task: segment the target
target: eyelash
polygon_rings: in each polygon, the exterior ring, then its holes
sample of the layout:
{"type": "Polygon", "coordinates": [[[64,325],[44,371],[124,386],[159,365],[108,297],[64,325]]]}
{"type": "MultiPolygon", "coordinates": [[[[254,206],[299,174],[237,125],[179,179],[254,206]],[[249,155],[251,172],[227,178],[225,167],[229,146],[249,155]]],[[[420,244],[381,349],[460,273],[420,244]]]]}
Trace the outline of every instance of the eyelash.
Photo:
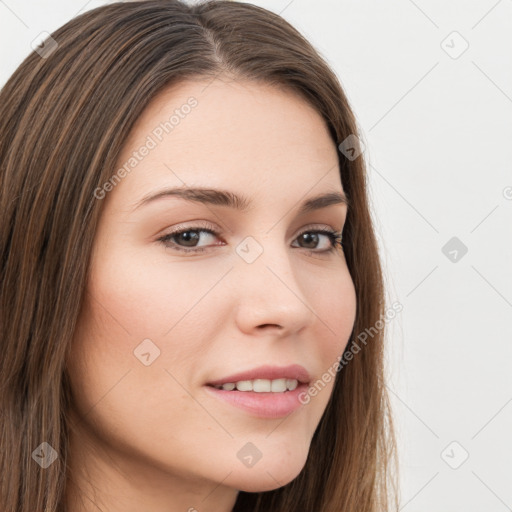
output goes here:
{"type": "MultiPolygon", "coordinates": [[[[181,229],[177,228],[177,229],[157,239],[166,246],[165,247],[175,251],[187,253],[201,253],[216,246],[211,246],[195,248],[185,248],[180,246],[173,242],[172,241],[172,246],[169,242],[172,238],[187,232],[201,232],[210,234],[218,238],[219,234],[210,226],[202,225],[197,225],[181,229]]],[[[307,233],[317,233],[325,235],[329,237],[331,244],[331,248],[318,251],[319,250],[303,248],[311,254],[330,254],[336,251],[337,248],[342,246],[342,242],[341,239],[342,233],[334,230],[326,229],[318,229],[310,228],[299,233],[296,239],[307,233]]]]}

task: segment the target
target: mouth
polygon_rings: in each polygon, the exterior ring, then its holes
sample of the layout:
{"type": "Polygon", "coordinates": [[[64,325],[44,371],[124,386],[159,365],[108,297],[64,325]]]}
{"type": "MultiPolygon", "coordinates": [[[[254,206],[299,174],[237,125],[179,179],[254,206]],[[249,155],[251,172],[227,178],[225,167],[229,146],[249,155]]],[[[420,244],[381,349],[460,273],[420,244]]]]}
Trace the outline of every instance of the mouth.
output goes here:
{"type": "Polygon", "coordinates": [[[257,368],[223,377],[219,379],[208,382],[207,385],[227,391],[233,391],[263,393],[281,393],[294,390],[300,385],[309,383],[311,379],[310,375],[306,369],[302,366],[297,364],[282,367],[265,365],[257,368]]]}
{"type": "MultiPolygon", "coordinates": [[[[288,385],[284,391],[264,391],[268,389],[268,384],[255,383],[256,389],[242,391],[233,386],[233,383],[227,383],[223,385],[206,385],[204,388],[208,394],[256,418],[273,419],[282,418],[289,415],[305,404],[301,399],[308,391],[308,384],[304,383],[299,383],[295,380],[290,387],[294,389],[288,389],[288,385]]],[[[243,381],[235,383],[243,389],[246,385],[243,381]]],[[[283,385],[281,382],[278,389],[282,389],[283,385]]]]}
{"type": "Polygon", "coordinates": [[[304,404],[301,400],[301,396],[306,394],[311,379],[310,375],[302,365],[291,365],[286,367],[264,366],[211,381],[204,385],[207,393],[255,417],[262,418],[279,418],[289,415],[304,404]]]}
{"type": "Polygon", "coordinates": [[[209,386],[219,390],[260,393],[284,393],[295,390],[300,385],[307,385],[307,382],[300,382],[296,379],[279,378],[281,379],[264,379],[242,380],[234,382],[228,382],[221,384],[206,384],[209,386]]]}

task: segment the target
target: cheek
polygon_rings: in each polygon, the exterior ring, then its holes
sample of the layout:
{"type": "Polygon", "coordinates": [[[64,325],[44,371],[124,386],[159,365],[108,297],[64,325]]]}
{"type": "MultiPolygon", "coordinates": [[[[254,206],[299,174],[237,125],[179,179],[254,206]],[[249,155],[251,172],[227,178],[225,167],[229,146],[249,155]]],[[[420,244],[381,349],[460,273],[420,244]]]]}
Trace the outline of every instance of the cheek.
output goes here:
{"type": "Polygon", "coordinates": [[[218,294],[217,283],[230,267],[229,263],[221,262],[214,265],[198,262],[180,260],[165,253],[164,248],[160,251],[121,251],[117,255],[112,248],[99,258],[101,264],[91,276],[91,293],[119,323],[122,328],[119,332],[128,332],[138,340],[153,336],[159,338],[171,336],[172,330],[190,323],[190,315],[200,302],[204,320],[204,313],[214,316],[209,292],[215,288],[218,294]]]}
{"type": "Polygon", "coordinates": [[[92,267],[85,301],[73,346],[73,366],[70,371],[84,410],[93,406],[111,388],[108,398],[114,400],[117,392],[122,389],[119,402],[129,410],[140,410],[140,399],[149,406],[148,400],[155,401],[154,407],[161,407],[164,402],[183,402],[179,408],[184,411],[188,403],[186,395],[167,372],[170,372],[181,382],[188,384],[205,338],[204,332],[208,325],[214,324],[218,313],[208,294],[225,271],[201,265],[189,265],[186,272],[182,270],[186,266],[160,259],[142,258],[128,251],[115,251],[111,246],[95,257],[101,263],[92,267]]]}
{"type": "MultiPolygon", "coordinates": [[[[164,446],[176,454],[182,449],[183,443],[176,444],[175,439],[186,439],[190,428],[198,432],[204,419],[201,415],[202,410],[193,401],[190,396],[177,382],[185,382],[189,353],[176,353],[183,344],[176,341],[175,346],[160,345],[161,353],[146,367],[134,353],[142,339],[122,328],[111,312],[119,313],[113,302],[107,303],[110,311],[91,299],[85,306],[79,321],[68,367],[74,399],[74,408],[84,422],[97,436],[108,444],[116,443],[123,451],[128,450],[133,456],[148,454],[157,459],[164,446]]],[[[186,451],[184,447],[181,455],[185,459],[186,451]]],[[[166,453],[167,459],[172,460],[171,453],[166,453]]]]}
{"type": "Polygon", "coordinates": [[[347,267],[346,268],[339,272],[330,280],[326,286],[312,289],[310,294],[312,309],[316,312],[318,328],[323,330],[323,336],[319,336],[320,343],[322,348],[322,358],[325,363],[334,363],[337,356],[343,352],[347,344],[355,322],[357,305],[355,288],[347,267]]]}
{"type": "Polygon", "coordinates": [[[314,360],[318,361],[314,378],[309,387],[299,399],[308,411],[315,411],[315,414],[310,414],[308,418],[310,430],[314,431],[320,418],[324,412],[332,393],[337,375],[338,363],[349,342],[349,338],[352,332],[356,316],[357,306],[356,291],[347,267],[331,274],[331,279],[320,287],[318,276],[311,276],[303,282],[305,295],[309,301],[309,305],[316,315],[315,329],[310,332],[314,338],[314,347],[309,343],[304,344],[303,360],[314,360]]]}

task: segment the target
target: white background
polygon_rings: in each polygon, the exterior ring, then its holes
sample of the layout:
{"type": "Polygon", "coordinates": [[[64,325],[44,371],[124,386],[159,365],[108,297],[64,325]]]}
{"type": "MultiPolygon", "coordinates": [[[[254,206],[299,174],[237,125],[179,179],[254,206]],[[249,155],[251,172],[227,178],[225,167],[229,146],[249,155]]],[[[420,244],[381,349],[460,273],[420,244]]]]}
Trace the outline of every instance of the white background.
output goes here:
{"type": "MultiPolygon", "coordinates": [[[[387,279],[389,303],[400,301],[404,310],[388,324],[390,388],[398,428],[401,463],[402,510],[406,512],[500,512],[512,509],[512,270],[512,0],[464,1],[361,0],[357,1],[311,0],[254,0],[256,4],[281,14],[312,42],[337,73],[358,119],[369,171],[373,209],[387,279]],[[452,237],[457,237],[469,251],[452,262],[441,250],[452,237]]],[[[30,51],[30,42],[43,31],[52,32],[77,14],[108,2],[76,0],[0,0],[0,81],[2,85],[30,51]]]]}

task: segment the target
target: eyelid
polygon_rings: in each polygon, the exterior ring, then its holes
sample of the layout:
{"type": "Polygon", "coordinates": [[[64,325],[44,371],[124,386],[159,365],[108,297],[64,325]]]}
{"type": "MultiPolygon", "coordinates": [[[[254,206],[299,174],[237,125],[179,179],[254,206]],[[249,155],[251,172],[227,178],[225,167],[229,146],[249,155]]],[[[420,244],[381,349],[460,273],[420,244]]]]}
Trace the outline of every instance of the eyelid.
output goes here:
{"type": "MultiPolygon", "coordinates": [[[[164,234],[157,239],[168,248],[177,252],[183,252],[192,254],[207,251],[221,244],[216,244],[203,247],[182,247],[176,244],[175,247],[171,247],[166,244],[166,239],[185,231],[190,231],[207,232],[220,239],[222,230],[207,221],[189,221],[189,223],[175,225],[171,230],[164,234]]],[[[340,231],[326,224],[313,223],[305,226],[295,235],[292,241],[294,241],[304,233],[313,232],[323,232],[324,235],[330,237],[332,245],[329,249],[319,250],[298,247],[304,250],[317,254],[333,252],[342,245],[341,240],[343,232],[343,225],[340,231]]]]}
{"type": "Polygon", "coordinates": [[[326,224],[322,224],[316,223],[317,224],[313,224],[307,225],[299,231],[296,237],[301,235],[302,233],[315,230],[325,230],[332,231],[337,233],[338,231],[337,229],[330,226],[326,224]]]}
{"type": "Polygon", "coordinates": [[[189,222],[173,226],[171,230],[167,232],[161,236],[165,236],[186,230],[198,230],[202,229],[216,232],[217,233],[223,231],[223,229],[220,229],[216,226],[212,224],[207,221],[189,221],[189,222]]]}
{"type": "MultiPolygon", "coordinates": [[[[191,225],[183,225],[179,224],[173,227],[172,230],[162,235],[164,237],[178,233],[186,230],[197,231],[203,230],[210,231],[216,236],[219,237],[222,230],[211,224],[205,221],[191,221],[189,222],[197,222],[191,225]]],[[[321,231],[322,230],[331,231],[338,234],[343,232],[343,228],[339,231],[326,224],[315,224],[307,225],[303,228],[295,235],[294,239],[307,232],[317,230],[321,231]]]]}

